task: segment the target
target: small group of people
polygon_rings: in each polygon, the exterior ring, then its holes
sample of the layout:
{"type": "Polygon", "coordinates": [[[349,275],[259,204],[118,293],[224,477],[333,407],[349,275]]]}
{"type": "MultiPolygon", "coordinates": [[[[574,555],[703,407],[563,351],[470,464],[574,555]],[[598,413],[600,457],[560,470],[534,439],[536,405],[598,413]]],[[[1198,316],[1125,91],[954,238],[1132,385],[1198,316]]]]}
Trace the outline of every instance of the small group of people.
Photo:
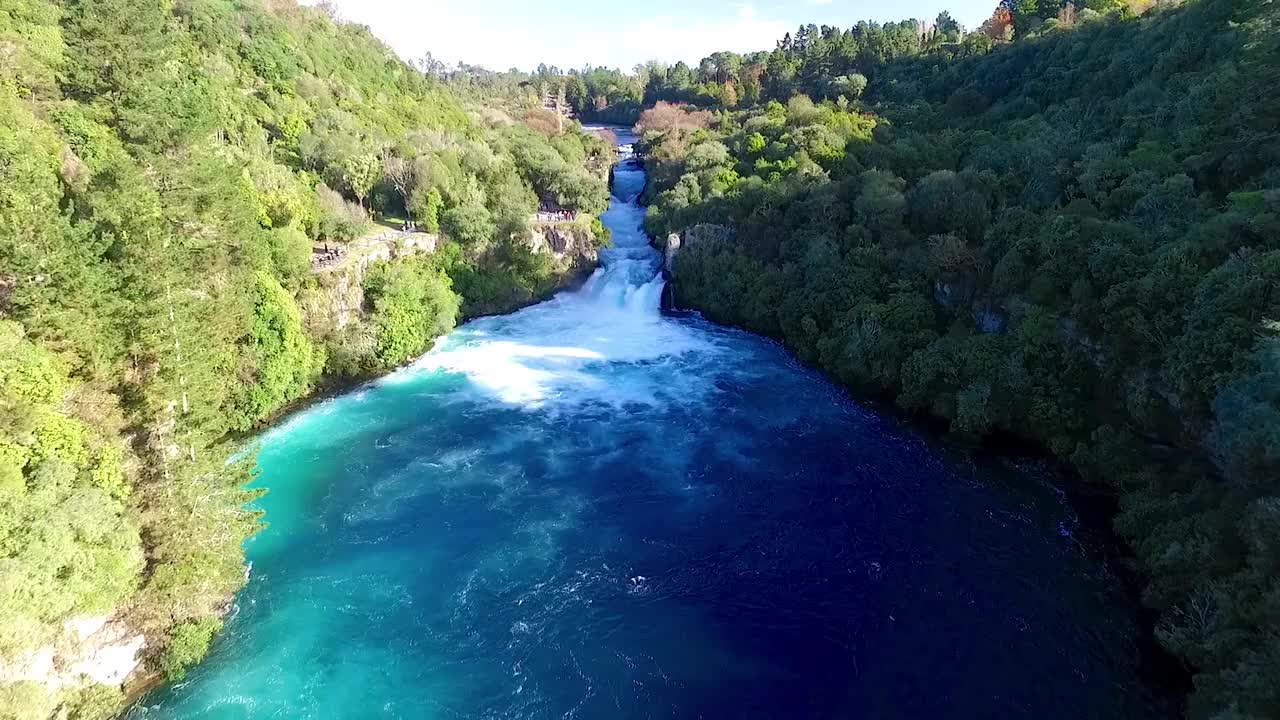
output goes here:
{"type": "Polygon", "coordinates": [[[313,247],[312,265],[316,267],[321,267],[335,263],[341,259],[345,254],[346,250],[345,246],[339,245],[332,245],[327,242],[322,245],[313,247]]]}
{"type": "Polygon", "coordinates": [[[416,222],[411,220],[407,220],[402,223],[401,231],[408,233],[413,232],[417,232],[416,222]]]}
{"type": "Polygon", "coordinates": [[[545,222],[565,222],[575,220],[577,215],[576,211],[566,210],[540,210],[538,213],[538,220],[545,222]]]}

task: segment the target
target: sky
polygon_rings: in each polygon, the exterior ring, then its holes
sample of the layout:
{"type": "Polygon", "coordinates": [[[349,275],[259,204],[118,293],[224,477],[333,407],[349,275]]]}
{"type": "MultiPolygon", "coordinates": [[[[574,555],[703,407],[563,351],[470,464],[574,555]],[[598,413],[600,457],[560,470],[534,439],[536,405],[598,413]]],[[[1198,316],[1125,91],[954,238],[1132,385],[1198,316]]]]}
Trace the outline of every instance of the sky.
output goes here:
{"type": "Polygon", "coordinates": [[[933,18],[944,9],[968,28],[975,28],[990,15],[998,0],[638,0],[630,3],[577,0],[330,0],[343,20],[368,25],[375,34],[407,60],[419,59],[427,53],[450,65],[460,61],[497,70],[530,70],[543,63],[566,69],[588,65],[629,69],[648,60],[695,63],[718,49],[742,52],[771,49],[782,35],[808,23],[850,27],[861,20],[889,21],[911,18],[933,18]]]}

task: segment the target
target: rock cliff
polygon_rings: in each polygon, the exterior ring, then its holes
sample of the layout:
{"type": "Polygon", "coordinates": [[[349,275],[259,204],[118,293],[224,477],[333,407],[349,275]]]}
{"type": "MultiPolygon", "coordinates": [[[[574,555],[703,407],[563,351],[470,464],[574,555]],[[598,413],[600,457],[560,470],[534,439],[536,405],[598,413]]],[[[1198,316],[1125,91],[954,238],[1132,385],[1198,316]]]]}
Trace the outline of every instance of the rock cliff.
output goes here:
{"type": "MultiPolygon", "coordinates": [[[[370,267],[379,261],[392,261],[436,252],[441,240],[438,235],[421,233],[391,233],[353,246],[343,260],[316,270],[313,274],[316,280],[315,287],[305,290],[299,298],[299,305],[314,336],[318,337],[341,331],[366,317],[364,283],[370,267]]],[[[541,294],[524,292],[506,297],[494,307],[473,308],[471,314],[505,313],[543,299],[549,294],[572,286],[583,279],[597,266],[600,244],[590,224],[579,222],[534,223],[522,240],[534,254],[546,256],[550,261],[551,283],[547,291],[541,294]]]]}
{"type": "Polygon", "coordinates": [[[362,316],[364,303],[363,283],[369,267],[375,263],[435,252],[440,239],[437,235],[424,233],[392,233],[367,242],[355,244],[341,262],[316,270],[313,274],[317,281],[318,292],[307,293],[302,300],[302,307],[309,326],[340,331],[362,316]]]}
{"type": "Polygon", "coordinates": [[[534,224],[528,239],[530,249],[536,253],[546,253],[552,258],[554,274],[559,278],[558,289],[572,284],[593,270],[598,263],[598,254],[600,243],[590,229],[579,224],[561,223],[534,224]]]}
{"type": "Polygon", "coordinates": [[[26,685],[43,693],[50,704],[56,703],[58,697],[68,692],[94,685],[119,687],[141,667],[147,643],[145,637],[120,620],[110,615],[71,618],[64,623],[62,635],[55,642],[23,654],[6,662],[0,662],[0,685],[26,685]]]}
{"type": "Polygon", "coordinates": [[[727,225],[713,224],[699,224],[688,228],[679,233],[672,233],[663,241],[658,243],[659,249],[663,251],[664,260],[663,269],[669,280],[675,270],[675,260],[682,248],[711,243],[726,242],[732,242],[736,236],[735,229],[727,225]]]}

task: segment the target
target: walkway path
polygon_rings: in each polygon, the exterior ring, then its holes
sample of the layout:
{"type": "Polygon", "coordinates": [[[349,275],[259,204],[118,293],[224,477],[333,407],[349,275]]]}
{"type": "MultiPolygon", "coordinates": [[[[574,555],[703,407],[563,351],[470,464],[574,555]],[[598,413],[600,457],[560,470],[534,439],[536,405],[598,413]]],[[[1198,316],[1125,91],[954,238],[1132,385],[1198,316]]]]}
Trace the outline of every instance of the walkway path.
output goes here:
{"type": "Polygon", "coordinates": [[[313,246],[311,273],[322,273],[346,266],[354,259],[363,260],[372,256],[381,259],[392,257],[401,248],[410,248],[427,247],[429,252],[434,250],[437,238],[434,234],[419,232],[409,232],[380,226],[348,244],[331,243],[313,246]]]}

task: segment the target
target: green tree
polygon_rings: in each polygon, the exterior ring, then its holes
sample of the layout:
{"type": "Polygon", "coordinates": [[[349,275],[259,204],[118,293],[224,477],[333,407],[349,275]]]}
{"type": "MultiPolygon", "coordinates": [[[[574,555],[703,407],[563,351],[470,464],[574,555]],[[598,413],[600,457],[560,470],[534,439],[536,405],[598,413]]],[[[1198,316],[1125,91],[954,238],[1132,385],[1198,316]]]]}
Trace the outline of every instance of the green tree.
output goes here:
{"type": "Polygon", "coordinates": [[[382,166],[377,157],[371,154],[352,155],[344,159],[341,166],[343,182],[349,191],[356,197],[358,202],[363,210],[365,200],[381,176],[382,166]]]}
{"type": "Polygon", "coordinates": [[[373,310],[373,319],[377,329],[375,358],[382,367],[394,367],[424,352],[433,340],[453,328],[459,309],[459,300],[452,290],[448,276],[428,261],[416,261],[378,265],[370,274],[365,285],[373,310]]]}
{"type": "Polygon", "coordinates": [[[315,349],[306,334],[295,302],[274,277],[264,271],[255,273],[253,319],[247,340],[248,360],[242,367],[242,392],[235,415],[235,429],[246,430],[270,416],[272,412],[306,393],[324,365],[323,355],[315,349]]]}
{"type": "Polygon", "coordinates": [[[444,203],[440,192],[435,188],[429,188],[424,191],[416,190],[411,198],[410,208],[416,220],[422,224],[424,230],[428,232],[438,232],[440,227],[440,219],[444,203]]]}
{"type": "Polygon", "coordinates": [[[493,239],[497,231],[492,215],[485,207],[478,205],[465,205],[449,208],[442,214],[440,222],[441,228],[446,236],[473,252],[483,251],[493,239]]]}
{"type": "Polygon", "coordinates": [[[161,665],[167,679],[173,682],[180,681],[185,678],[187,671],[204,657],[215,635],[223,624],[215,618],[204,618],[176,626],[171,632],[161,661],[161,665]]]}
{"type": "Polygon", "coordinates": [[[851,100],[856,100],[860,98],[866,89],[868,82],[866,77],[858,73],[852,73],[854,74],[839,76],[832,79],[832,90],[835,95],[843,96],[851,100]]]}

